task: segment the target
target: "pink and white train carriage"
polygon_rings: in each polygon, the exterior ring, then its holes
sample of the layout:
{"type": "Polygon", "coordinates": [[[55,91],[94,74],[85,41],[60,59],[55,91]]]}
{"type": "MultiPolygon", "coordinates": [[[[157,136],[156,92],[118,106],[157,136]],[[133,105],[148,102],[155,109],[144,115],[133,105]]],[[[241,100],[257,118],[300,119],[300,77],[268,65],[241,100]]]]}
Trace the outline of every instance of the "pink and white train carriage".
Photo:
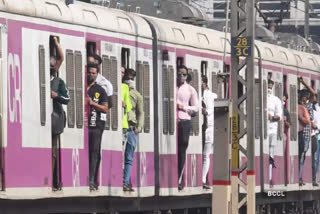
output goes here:
{"type": "MultiPolygon", "coordinates": [[[[176,89],[176,64],[185,64],[194,78],[191,83],[195,88],[201,100],[201,75],[207,75],[210,87],[222,98],[228,98],[231,92],[229,82],[219,80],[218,73],[229,72],[230,64],[230,50],[228,37],[226,55],[224,58],[224,33],[212,30],[103,7],[77,2],[68,6],[61,0],[2,0],[0,4],[0,136],[0,199],[10,199],[10,201],[0,200],[0,204],[7,208],[3,213],[20,208],[12,205],[11,201],[18,202],[22,199],[32,200],[22,207],[35,208],[44,201],[56,204],[60,199],[65,201],[64,209],[73,211],[85,207],[90,211],[171,209],[210,207],[211,202],[210,191],[202,190],[202,115],[193,118],[193,127],[190,138],[185,169],[186,187],[183,191],[178,191],[175,95],[176,89]],[[102,141],[102,158],[99,175],[99,191],[90,192],[88,185],[88,144],[85,78],[86,72],[86,58],[88,50],[93,50],[102,57],[102,74],[112,82],[114,90],[113,106],[109,113],[102,141]],[[135,192],[130,194],[122,192],[123,147],[121,141],[122,127],[121,106],[121,81],[119,73],[121,64],[136,69],[137,73],[136,87],[144,97],[145,123],[134,158],[134,164],[131,179],[135,192]],[[58,36],[65,55],[65,60],[60,69],[60,76],[67,84],[70,91],[71,101],[65,108],[67,115],[67,126],[61,137],[60,160],[60,178],[63,186],[61,191],[52,191],[51,134],[51,105],[49,81],[50,36],[58,36]],[[67,203],[69,199],[78,200],[78,206],[67,203]]],[[[303,175],[307,185],[298,187],[297,102],[297,76],[301,75],[307,78],[317,91],[320,91],[319,56],[287,49],[270,44],[256,41],[256,79],[260,70],[263,75],[263,96],[259,98],[266,107],[266,80],[271,73],[275,83],[275,94],[281,98],[284,89],[289,95],[288,107],[292,120],[287,142],[283,143],[283,136],[279,136],[275,157],[277,167],[274,171],[274,188],[279,188],[292,195],[291,202],[302,190],[308,196],[318,192],[318,188],[312,186],[310,150],[306,160],[303,175]]],[[[265,127],[262,133],[256,132],[256,191],[258,197],[262,190],[269,188],[267,131],[265,127]]],[[[51,211],[52,207],[42,208],[42,210],[51,211]]],[[[265,123],[265,115],[259,115],[265,123]]],[[[208,179],[212,181],[212,169],[208,179]]]]}

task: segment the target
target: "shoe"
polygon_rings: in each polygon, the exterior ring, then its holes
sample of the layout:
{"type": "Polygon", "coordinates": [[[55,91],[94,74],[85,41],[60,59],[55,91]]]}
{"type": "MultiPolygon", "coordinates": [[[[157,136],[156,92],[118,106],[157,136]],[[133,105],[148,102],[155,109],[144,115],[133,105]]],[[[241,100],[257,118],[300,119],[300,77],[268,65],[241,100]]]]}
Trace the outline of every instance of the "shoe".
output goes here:
{"type": "Polygon", "coordinates": [[[271,189],[272,187],[273,189],[273,181],[271,179],[269,183],[271,189]]]}
{"type": "Polygon", "coordinates": [[[299,186],[301,186],[305,185],[305,184],[301,178],[299,181],[299,186]]]}
{"type": "Polygon", "coordinates": [[[181,191],[184,189],[184,185],[183,184],[179,184],[178,186],[178,190],[181,191]]]}
{"type": "Polygon", "coordinates": [[[89,185],[90,191],[94,191],[98,190],[98,185],[96,184],[91,184],[89,185]]]}
{"type": "Polygon", "coordinates": [[[315,187],[319,186],[314,180],[313,182],[313,186],[317,186],[315,187]]]}
{"type": "Polygon", "coordinates": [[[203,189],[207,190],[211,189],[210,186],[204,183],[203,184],[203,189]]]}
{"type": "Polygon", "coordinates": [[[123,184],[123,191],[130,192],[134,192],[134,189],[129,185],[123,184]]]}

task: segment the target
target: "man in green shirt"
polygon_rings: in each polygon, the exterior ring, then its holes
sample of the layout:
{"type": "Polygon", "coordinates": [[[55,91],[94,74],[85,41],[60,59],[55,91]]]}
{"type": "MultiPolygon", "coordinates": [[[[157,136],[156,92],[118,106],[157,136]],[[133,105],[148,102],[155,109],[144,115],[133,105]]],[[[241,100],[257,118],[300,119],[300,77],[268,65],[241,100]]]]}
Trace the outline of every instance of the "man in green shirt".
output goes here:
{"type": "Polygon", "coordinates": [[[141,95],[135,88],[135,84],[134,79],[136,72],[132,69],[126,69],[125,78],[124,76],[125,83],[129,86],[130,90],[130,96],[131,100],[132,108],[130,112],[128,112],[128,122],[129,126],[128,133],[128,138],[125,149],[125,162],[123,176],[123,191],[134,191],[130,184],[130,176],[132,165],[133,160],[134,152],[138,143],[138,135],[142,130],[144,123],[143,97],[141,95]]]}
{"type": "MultiPolygon", "coordinates": [[[[123,145],[126,143],[127,139],[127,131],[129,127],[127,117],[128,112],[130,112],[132,108],[132,103],[131,105],[130,97],[129,88],[127,84],[123,83],[121,85],[122,109],[123,113],[122,127],[123,129],[123,145]]],[[[125,68],[123,67],[121,67],[121,72],[122,82],[124,81],[125,68]]]]}

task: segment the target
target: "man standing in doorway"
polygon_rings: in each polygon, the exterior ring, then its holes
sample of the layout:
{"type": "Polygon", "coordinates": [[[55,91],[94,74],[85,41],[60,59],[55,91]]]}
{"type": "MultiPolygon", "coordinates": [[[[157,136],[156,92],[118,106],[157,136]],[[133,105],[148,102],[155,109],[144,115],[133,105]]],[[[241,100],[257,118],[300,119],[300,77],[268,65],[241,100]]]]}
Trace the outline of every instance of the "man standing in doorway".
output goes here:
{"type": "Polygon", "coordinates": [[[98,72],[98,66],[94,64],[90,64],[92,65],[88,65],[87,87],[88,95],[88,104],[90,109],[89,114],[89,178],[90,192],[98,189],[97,177],[101,159],[101,145],[102,135],[104,130],[106,118],[106,114],[108,110],[108,99],[107,95],[105,91],[101,86],[96,83],[98,72]]]}
{"type": "Polygon", "coordinates": [[[186,152],[188,147],[191,124],[191,114],[192,114],[198,111],[198,96],[196,90],[186,82],[187,77],[188,73],[187,67],[182,65],[178,67],[177,71],[177,89],[176,94],[177,108],[178,130],[178,190],[182,190],[184,187],[184,182],[183,173],[185,164],[186,156],[186,152]]]}
{"type": "Polygon", "coordinates": [[[139,92],[135,88],[135,84],[134,79],[137,73],[132,69],[126,69],[125,74],[124,81],[129,87],[130,91],[130,95],[132,107],[131,111],[128,114],[128,121],[129,125],[128,134],[128,139],[125,148],[124,160],[125,158],[123,177],[123,191],[134,191],[130,184],[130,177],[132,164],[133,160],[134,152],[138,143],[139,138],[139,134],[142,130],[144,123],[144,111],[143,98],[139,92]]]}
{"type": "Polygon", "coordinates": [[[218,95],[214,93],[209,90],[208,83],[208,79],[206,76],[202,76],[202,88],[203,92],[202,109],[202,113],[204,116],[204,123],[202,127],[203,135],[202,144],[203,142],[203,168],[202,173],[203,189],[210,189],[210,188],[207,183],[207,175],[209,170],[210,162],[210,153],[211,155],[213,151],[214,137],[214,99],[216,99],[218,95]]]}
{"type": "Polygon", "coordinates": [[[53,37],[53,42],[54,46],[57,51],[57,56],[50,56],[50,77],[51,97],[53,101],[53,110],[51,120],[52,118],[52,155],[53,185],[52,187],[54,191],[61,189],[61,182],[58,175],[58,163],[58,147],[60,147],[60,136],[63,132],[65,125],[66,118],[65,117],[65,113],[63,109],[62,104],[67,105],[70,99],[68,90],[64,81],[60,78],[58,76],[59,69],[64,59],[63,51],[58,41],[57,37],[53,37]]]}
{"type": "Polygon", "coordinates": [[[272,173],[272,169],[275,167],[274,160],[275,147],[277,142],[278,128],[278,121],[280,121],[282,117],[282,113],[283,113],[281,100],[278,97],[274,96],[272,90],[274,83],[273,81],[269,79],[268,82],[267,106],[268,116],[268,129],[269,149],[269,180],[271,188],[273,186],[272,173]]]}

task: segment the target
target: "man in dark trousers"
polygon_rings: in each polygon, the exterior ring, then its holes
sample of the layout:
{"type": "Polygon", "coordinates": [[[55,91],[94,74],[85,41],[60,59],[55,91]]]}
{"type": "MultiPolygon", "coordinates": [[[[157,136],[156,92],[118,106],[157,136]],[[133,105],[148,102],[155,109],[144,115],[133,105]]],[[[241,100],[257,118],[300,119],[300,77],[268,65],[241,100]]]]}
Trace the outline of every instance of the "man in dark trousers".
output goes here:
{"type": "Polygon", "coordinates": [[[98,65],[94,64],[88,64],[87,83],[88,100],[89,110],[89,169],[89,178],[90,192],[98,189],[97,177],[101,159],[101,152],[100,154],[102,134],[104,130],[106,118],[106,114],[108,110],[108,99],[107,95],[105,91],[101,86],[96,83],[96,81],[98,74],[98,65]]]}
{"type": "Polygon", "coordinates": [[[178,126],[178,184],[178,190],[182,190],[184,187],[184,183],[183,174],[186,158],[186,153],[188,146],[189,142],[189,138],[191,126],[191,115],[198,111],[199,107],[198,106],[198,96],[196,90],[192,86],[187,83],[188,69],[184,66],[179,66],[177,74],[177,95],[176,100],[177,104],[178,126]]]}
{"type": "Polygon", "coordinates": [[[65,113],[63,109],[62,104],[67,105],[70,99],[68,90],[64,81],[60,78],[58,76],[59,69],[64,59],[63,51],[58,41],[57,37],[53,37],[53,45],[57,51],[57,56],[50,56],[50,80],[51,96],[53,103],[52,121],[52,177],[53,175],[52,183],[52,187],[54,191],[61,190],[61,185],[60,180],[58,174],[58,147],[60,147],[60,136],[64,130],[65,122],[65,113]]]}

